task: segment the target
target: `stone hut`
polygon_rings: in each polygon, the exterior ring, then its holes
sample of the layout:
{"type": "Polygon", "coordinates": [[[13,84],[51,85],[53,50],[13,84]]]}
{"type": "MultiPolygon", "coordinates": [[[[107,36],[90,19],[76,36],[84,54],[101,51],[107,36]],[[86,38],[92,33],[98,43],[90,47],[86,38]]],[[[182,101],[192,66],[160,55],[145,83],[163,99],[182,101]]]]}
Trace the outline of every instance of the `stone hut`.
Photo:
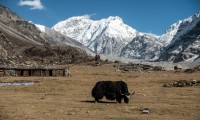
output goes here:
{"type": "Polygon", "coordinates": [[[68,67],[61,67],[55,66],[57,67],[51,66],[45,66],[47,67],[41,66],[35,66],[33,67],[18,67],[4,68],[0,68],[1,74],[1,76],[17,76],[21,77],[19,76],[26,77],[40,77],[38,76],[43,77],[48,77],[55,76],[53,77],[60,76],[68,76],[69,74],[68,67]]]}

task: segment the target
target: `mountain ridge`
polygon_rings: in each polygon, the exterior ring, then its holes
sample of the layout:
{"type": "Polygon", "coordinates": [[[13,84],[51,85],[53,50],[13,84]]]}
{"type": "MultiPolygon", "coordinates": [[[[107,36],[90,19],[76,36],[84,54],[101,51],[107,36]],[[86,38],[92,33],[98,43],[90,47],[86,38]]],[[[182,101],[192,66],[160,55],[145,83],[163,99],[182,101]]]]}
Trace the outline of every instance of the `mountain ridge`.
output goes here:
{"type": "MultiPolygon", "coordinates": [[[[145,60],[154,60],[158,59],[158,61],[162,61],[177,62],[176,60],[172,59],[161,59],[168,53],[164,52],[167,48],[173,44],[176,44],[176,41],[189,31],[193,29],[199,21],[200,12],[199,12],[185,19],[180,20],[176,23],[172,24],[161,36],[153,35],[155,34],[143,33],[138,31],[123,23],[123,21],[120,17],[116,16],[117,17],[110,16],[110,17],[98,20],[91,20],[89,16],[79,16],[73,17],[57,23],[51,28],[66,35],[72,37],[82,43],[89,48],[95,52],[104,54],[108,56],[120,57],[127,58],[145,60]],[[95,36],[91,37],[91,36],[97,34],[95,33],[99,33],[95,36]]],[[[190,59],[190,56],[186,59],[181,59],[184,61],[190,59]]],[[[198,37],[197,37],[195,41],[199,41],[198,37]]],[[[197,36],[200,35],[197,32],[197,36]]],[[[178,40],[181,41],[183,40],[178,40]]]]}

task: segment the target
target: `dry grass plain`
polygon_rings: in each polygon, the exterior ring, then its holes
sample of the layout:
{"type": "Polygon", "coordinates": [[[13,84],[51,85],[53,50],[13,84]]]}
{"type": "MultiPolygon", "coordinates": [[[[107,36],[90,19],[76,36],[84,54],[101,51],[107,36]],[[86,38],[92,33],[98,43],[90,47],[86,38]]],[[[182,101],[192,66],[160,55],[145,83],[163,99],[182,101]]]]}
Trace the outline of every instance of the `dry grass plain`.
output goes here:
{"type": "Polygon", "coordinates": [[[70,66],[70,71],[73,76],[67,77],[1,77],[0,82],[16,81],[36,81],[32,86],[0,86],[0,120],[72,120],[85,120],[83,119],[102,120],[110,119],[117,120],[200,120],[200,87],[169,88],[162,87],[162,84],[184,79],[185,80],[200,80],[200,72],[190,73],[190,74],[181,72],[167,71],[163,71],[144,73],[123,73],[112,68],[113,64],[106,65],[95,67],[90,67],[83,65],[76,65],[70,66]],[[96,82],[100,80],[124,80],[128,85],[130,93],[132,91],[136,92],[128,104],[123,103],[121,104],[103,99],[104,102],[100,103],[94,103],[91,95],[91,91],[96,82]],[[141,114],[141,109],[149,108],[151,114],[141,114]]]}

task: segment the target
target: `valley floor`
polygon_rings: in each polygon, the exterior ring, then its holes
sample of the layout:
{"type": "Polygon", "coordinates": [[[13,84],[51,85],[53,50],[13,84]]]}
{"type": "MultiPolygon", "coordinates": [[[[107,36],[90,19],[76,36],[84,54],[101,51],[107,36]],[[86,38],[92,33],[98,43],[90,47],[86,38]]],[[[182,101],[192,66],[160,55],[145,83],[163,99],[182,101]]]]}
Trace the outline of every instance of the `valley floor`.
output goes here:
{"type": "Polygon", "coordinates": [[[200,80],[200,72],[189,73],[170,71],[161,71],[155,72],[155,71],[144,73],[115,71],[112,64],[108,64],[102,66],[94,67],[82,65],[71,65],[70,68],[71,77],[0,77],[0,82],[25,81],[34,81],[35,83],[29,86],[0,86],[0,120],[68,120],[66,119],[81,120],[87,119],[96,120],[106,119],[123,120],[200,120],[200,86],[190,87],[172,87],[170,88],[162,87],[163,84],[173,82],[179,80],[200,80]],[[102,80],[123,80],[128,84],[129,92],[135,91],[135,95],[133,96],[128,104],[123,103],[121,104],[103,99],[101,103],[94,103],[94,100],[91,96],[91,91],[96,82],[102,80]],[[141,114],[143,108],[149,108],[150,114],[141,114]]]}

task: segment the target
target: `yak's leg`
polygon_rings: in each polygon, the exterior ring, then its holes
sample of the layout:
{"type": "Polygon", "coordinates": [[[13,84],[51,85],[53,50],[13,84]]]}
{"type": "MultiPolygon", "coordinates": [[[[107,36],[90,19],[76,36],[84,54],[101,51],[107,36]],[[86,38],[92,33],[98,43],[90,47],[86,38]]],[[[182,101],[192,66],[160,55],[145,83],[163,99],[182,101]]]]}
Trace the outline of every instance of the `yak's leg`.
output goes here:
{"type": "Polygon", "coordinates": [[[98,95],[100,96],[95,96],[95,103],[98,102],[100,102],[98,101],[104,97],[103,95],[98,95]]]}
{"type": "Polygon", "coordinates": [[[95,98],[95,103],[99,102],[99,99],[97,98],[95,98]]]}
{"type": "Polygon", "coordinates": [[[118,103],[121,103],[122,97],[117,97],[116,100],[118,103]]]}

